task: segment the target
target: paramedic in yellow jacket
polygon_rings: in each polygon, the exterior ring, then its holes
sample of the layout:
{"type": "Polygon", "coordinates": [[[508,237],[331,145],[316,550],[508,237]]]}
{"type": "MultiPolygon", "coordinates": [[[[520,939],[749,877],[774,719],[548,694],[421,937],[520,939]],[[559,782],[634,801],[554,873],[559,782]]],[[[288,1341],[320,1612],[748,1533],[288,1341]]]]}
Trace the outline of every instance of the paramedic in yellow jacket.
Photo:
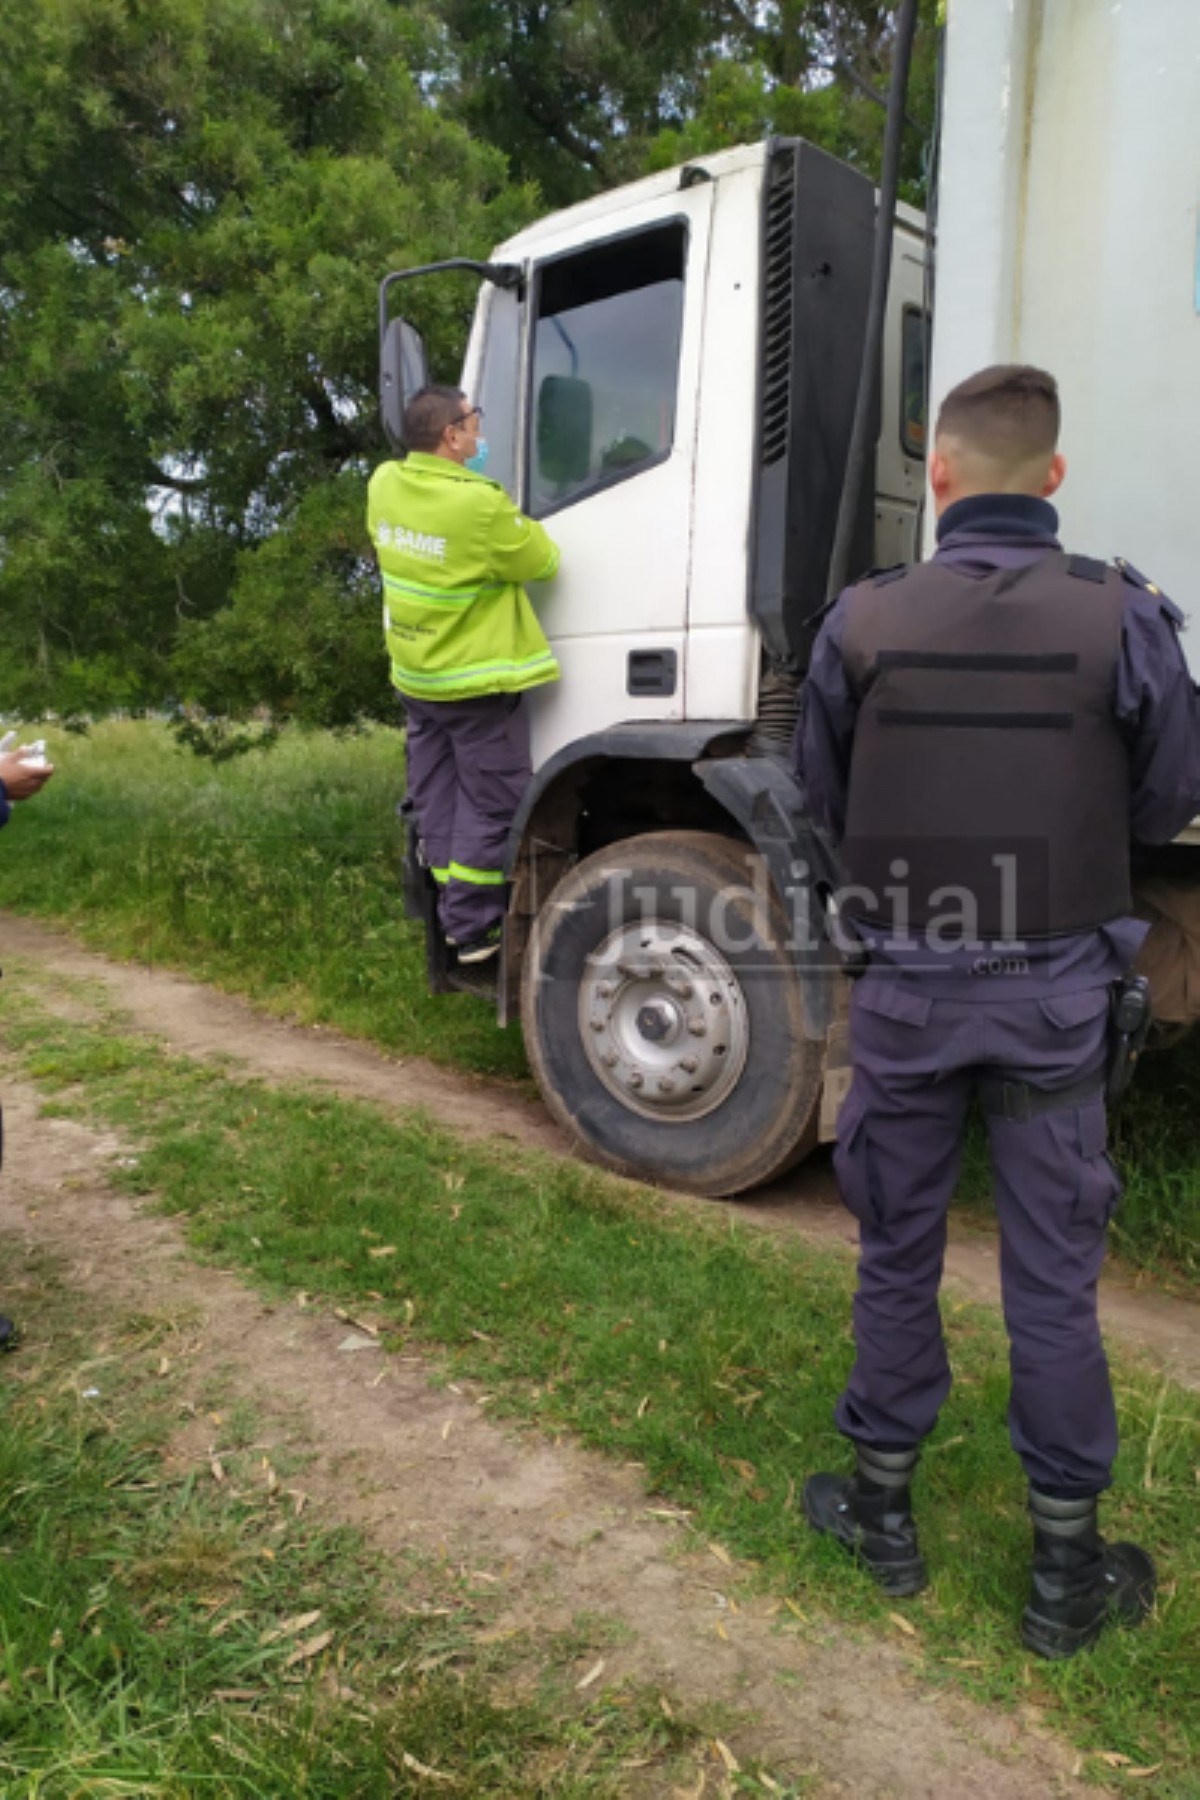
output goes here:
{"type": "Polygon", "coordinates": [[[521,583],[551,578],[559,564],[559,551],[541,525],[521,515],[502,487],[482,474],[488,447],[481,436],[482,412],[454,387],[430,386],[415,394],[404,414],[405,459],[382,464],[370,482],[368,522],[383,578],[385,632],[393,679],[407,714],[408,789],[426,860],[441,888],[441,924],[461,963],[482,962],[498,951],[506,897],[503,861],[507,834],[531,773],[528,719],[520,697],[525,690],[558,678],[559,669],[521,583]]]}

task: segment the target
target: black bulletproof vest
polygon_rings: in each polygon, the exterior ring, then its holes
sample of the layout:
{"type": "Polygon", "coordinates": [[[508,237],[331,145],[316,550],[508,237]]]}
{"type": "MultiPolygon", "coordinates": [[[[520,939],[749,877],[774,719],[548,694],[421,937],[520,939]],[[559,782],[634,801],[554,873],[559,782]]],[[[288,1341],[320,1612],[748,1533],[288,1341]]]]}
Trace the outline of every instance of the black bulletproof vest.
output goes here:
{"type": "Polygon", "coordinates": [[[1123,579],[1102,563],[1053,552],[1030,566],[975,578],[935,562],[861,583],[848,597],[842,656],[860,707],[852,752],[844,859],[850,889],[840,902],[846,915],[881,922],[900,935],[910,926],[945,942],[1032,937],[1093,927],[1129,912],[1129,756],[1113,711],[1123,606],[1123,579]]]}

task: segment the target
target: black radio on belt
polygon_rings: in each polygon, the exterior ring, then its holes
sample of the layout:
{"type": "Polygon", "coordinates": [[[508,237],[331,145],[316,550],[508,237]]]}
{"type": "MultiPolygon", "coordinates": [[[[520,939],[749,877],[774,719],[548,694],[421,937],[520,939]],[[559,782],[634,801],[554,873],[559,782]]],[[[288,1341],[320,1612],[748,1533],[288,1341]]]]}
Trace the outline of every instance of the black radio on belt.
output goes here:
{"type": "Polygon", "coordinates": [[[1110,1107],[1119,1102],[1132,1082],[1140,1055],[1145,1046],[1152,1021],[1149,982],[1145,976],[1132,975],[1112,985],[1110,1005],[1110,1045],[1105,1097],[1110,1107]]]}

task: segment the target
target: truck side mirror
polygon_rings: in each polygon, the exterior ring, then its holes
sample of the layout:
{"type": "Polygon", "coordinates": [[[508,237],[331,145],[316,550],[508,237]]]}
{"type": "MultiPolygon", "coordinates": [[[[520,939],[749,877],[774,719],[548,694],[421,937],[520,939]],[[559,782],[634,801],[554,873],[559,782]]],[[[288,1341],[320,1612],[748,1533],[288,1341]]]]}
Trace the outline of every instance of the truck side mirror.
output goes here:
{"type": "Polygon", "coordinates": [[[586,481],[591,471],[593,416],[593,393],[589,383],[576,377],[551,375],[544,378],[537,393],[536,442],[538,473],[543,482],[566,487],[586,481]]]}
{"type": "Polygon", "coordinates": [[[382,421],[389,440],[394,448],[403,448],[403,416],[407,404],[420,389],[428,385],[429,377],[427,357],[423,338],[413,325],[403,318],[398,317],[389,321],[383,336],[380,352],[380,402],[382,421]]]}

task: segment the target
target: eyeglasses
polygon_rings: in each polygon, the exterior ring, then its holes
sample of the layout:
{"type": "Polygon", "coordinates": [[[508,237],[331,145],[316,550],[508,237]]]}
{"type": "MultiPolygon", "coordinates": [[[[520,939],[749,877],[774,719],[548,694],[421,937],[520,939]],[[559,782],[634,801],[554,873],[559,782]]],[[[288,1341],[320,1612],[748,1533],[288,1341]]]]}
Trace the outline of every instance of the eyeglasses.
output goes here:
{"type": "Polygon", "coordinates": [[[482,425],[484,417],[484,409],[480,406],[475,406],[451,422],[451,426],[460,426],[475,418],[482,425]]]}

